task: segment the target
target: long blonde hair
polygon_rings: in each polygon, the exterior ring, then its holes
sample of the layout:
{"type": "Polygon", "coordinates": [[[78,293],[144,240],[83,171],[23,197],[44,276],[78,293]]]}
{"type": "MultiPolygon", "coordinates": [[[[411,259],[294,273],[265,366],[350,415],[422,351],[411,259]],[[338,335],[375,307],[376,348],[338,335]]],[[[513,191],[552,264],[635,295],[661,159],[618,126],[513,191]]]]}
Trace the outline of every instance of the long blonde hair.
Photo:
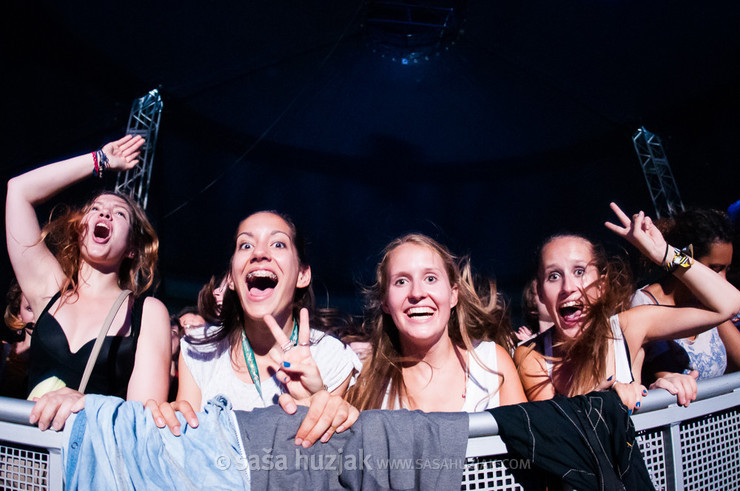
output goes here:
{"type": "Polygon", "coordinates": [[[372,355],[366,363],[357,382],[348,393],[347,400],[361,410],[381,408],[386,394],[386,388],[389,387],[388,399],[392,409],[395,400],[408,396],[403,379],[402,368],[403,362],[416,361],[403,356],[397,328],[390,315],[383,311],[382,304],[387,294],[389,285],[388,265],[392,252],[401,245],[413,244],[429,248],[441,257],[451,286],[458,286],[458,301],[451,313],[448,325],[448,334],[454,345],[469,352],[481,366],[485,367],[474,351],[473,340],[491,340],[511,350],[510,323],[503,301],[492,283],[486,301],[479,296],[474,287],[469,258],[458,260],[447,248],[430,237],[420,234],[409,234],[396,239],[387,245],[383,252],[383,256],[376,269],[376,282],[365,290],[367,302],[363,330],[371,333],[372,355]]]}

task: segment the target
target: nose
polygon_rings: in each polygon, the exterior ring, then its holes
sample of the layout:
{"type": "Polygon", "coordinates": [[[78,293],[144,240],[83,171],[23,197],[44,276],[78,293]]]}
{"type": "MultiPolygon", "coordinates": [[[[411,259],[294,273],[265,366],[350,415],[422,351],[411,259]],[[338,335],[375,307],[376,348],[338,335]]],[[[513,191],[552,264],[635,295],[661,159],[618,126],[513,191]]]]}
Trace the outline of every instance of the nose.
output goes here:
{"type": "Polygon", "coordinates": [[[255,243],[250,260],[250,262],[256,262],[268,260],[271,258],[269,248],[259,241],[255,243]]]}
{"type": "Polygon", "coordinates": [[[418,301],[426,297],[426,292],[424,288],[422,283],[417,281],[411,281],[411,288],[409,294],[409,299],[412,301],[418,301]]]}
{"type": "Polygon", "coordinates": [[[571,275],[566,275],[563,276],[562,290],[566,295],[578,290],[580,286],[578,280],[571,275]]]}
{"type": "Polygon", "coordinates": [[[110,211],[106,208],[105,207],[101,207],[99,210],[99,216],[108,219],[112,218],[111,217],[110,211]]]}

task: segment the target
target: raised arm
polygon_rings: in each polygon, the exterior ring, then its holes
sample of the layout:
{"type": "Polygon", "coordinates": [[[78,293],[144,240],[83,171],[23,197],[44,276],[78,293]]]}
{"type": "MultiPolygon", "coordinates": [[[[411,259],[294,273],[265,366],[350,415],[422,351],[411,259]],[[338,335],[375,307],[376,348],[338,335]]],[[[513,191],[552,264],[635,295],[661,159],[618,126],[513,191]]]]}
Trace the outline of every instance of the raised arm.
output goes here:
{"type": "MultiPolygon", "coordinates": [[[[620,321],[633,357],[644,342],[659,339],[687,337],[722,323],[730,318],[740,310],[740,292],[714,271],[697,261],[687,260],[684,266],[677,266],[672,273],[686,285],[702,304],[705,308],[679,308],[656,306],[642,306],[634,308],[620,314],[620,321]]],[[[622,226],[607,222],[606,227],[628,240],[646,256],[657,264],[663,266],[671,264],[682,257],[665,240],[650,218],[645,216],[643,212],[636,214],[631,219],[613,202],[611,206],[622,226]]]]}
{"type": "MultiPolygon", "coordinates": [[[[46,302],[60,287],[64,280],[64,274],[59,264],[40,238],[40,227],[34,208],[67,187],[92,175],[95,165],[93,154],[90,153],[44,166],[11,179],[8,183],[6,202],[6,237],[8,253],[17,279],[34,312],[38,315],[46,302]]],[[[137,163],[138,150],[145,141],[140,137],[126,136],[120,140],[109,143],[102,148],[108,159],[108,168],[119,171],[133,167],[137,163]]]]}

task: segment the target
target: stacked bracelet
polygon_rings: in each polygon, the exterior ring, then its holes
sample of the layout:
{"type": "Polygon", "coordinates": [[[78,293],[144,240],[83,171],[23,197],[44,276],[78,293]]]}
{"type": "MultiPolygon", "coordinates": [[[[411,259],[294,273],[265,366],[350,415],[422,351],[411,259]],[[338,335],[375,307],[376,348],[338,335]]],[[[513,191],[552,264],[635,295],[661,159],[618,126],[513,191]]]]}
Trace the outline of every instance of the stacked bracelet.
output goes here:
{"type": "Polygon", "coordinates": [[[674,272],[679,268],[689,269],[693,263],[693,246],[691,244],[683,249],[674,248],[673,250],[674,254],[671,260],[667,261],[668,254],[670,247],[667,245],[666,253],[663,260],[663,266],[666,271],[670,273],[674,272]]]}
{"type": "Polygon", "coordinates": [[[107,169],[108,159],[105,153],[100,149],[92,153],[94,163],[94,167],[93,174],[94,176],[102,179],[104,171],[107,169]]]}

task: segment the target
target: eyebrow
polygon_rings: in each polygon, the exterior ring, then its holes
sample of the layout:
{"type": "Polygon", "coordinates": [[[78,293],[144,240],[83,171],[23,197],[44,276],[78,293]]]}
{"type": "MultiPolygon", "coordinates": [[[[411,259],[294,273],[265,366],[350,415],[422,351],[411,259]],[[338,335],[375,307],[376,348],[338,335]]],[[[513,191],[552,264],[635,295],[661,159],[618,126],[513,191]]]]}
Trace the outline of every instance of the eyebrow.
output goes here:
{"type": "MultiPolygon", "coordinates": [[[[274,230],[270,232],[270,236],[274,236],[278,234],[282,234],[292,240],[291,236],[286,232],[279,230],[274,230]]],[[[252,233],[248,232],[244,231],[246,232],[241,232],[237,234],[237,238],[238,238],[243,235],[253,238],[254,236],[252,233]]]]}

